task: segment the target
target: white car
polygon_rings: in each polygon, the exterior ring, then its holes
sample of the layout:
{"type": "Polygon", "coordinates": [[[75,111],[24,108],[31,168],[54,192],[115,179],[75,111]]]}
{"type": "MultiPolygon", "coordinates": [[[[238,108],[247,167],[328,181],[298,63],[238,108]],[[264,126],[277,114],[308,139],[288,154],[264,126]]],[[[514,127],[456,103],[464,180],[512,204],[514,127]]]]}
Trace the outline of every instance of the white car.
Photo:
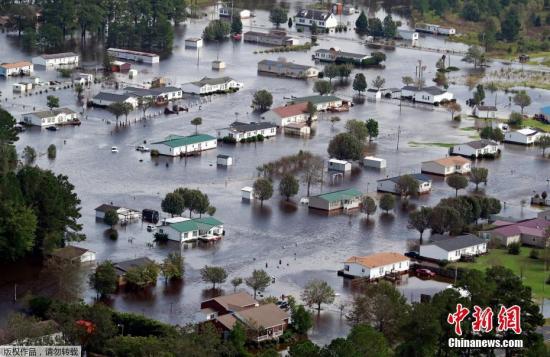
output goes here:
{"type": "Polygon", "coordinates": [[[114,145],[111,149],[111,152],[114,153],[118,153],[119,151],[117,147],[115,146],[114,145]]]}
{"type": "Polygon", "coordinates": [[[137,146],[136,150],[142,152],[148,152],[151,150],[143,145],[138,145],[140,146],[137,146]]]}
{"type": "Polygon", "coordinates": [[[152,225],[147,225],[147,230],[148,232],[152,232],[156,230],[156,226],[152,225]]]}

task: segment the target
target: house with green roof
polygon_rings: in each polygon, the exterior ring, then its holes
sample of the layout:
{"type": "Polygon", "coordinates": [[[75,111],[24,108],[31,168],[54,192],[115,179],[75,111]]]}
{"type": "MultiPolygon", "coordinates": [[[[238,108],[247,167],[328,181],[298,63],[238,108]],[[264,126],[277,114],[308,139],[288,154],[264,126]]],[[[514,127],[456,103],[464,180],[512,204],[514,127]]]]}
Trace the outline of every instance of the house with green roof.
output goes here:
{"type": "Polygon", "coordinates": [[[310,96],[294,98],[288,103],[295,104],[307,102],[312,102],[316,107],[317,111],[323,111],[335,109],[344,107],[349,103],[345,101],[338,97],[330,95],[313,95],[310,96]]]}
{"type": "Polygon", "coordinates": [[[159,227],[159,233],[166,234],[169,240],[176,241],[181,243],[198,240],[202,240],[209,241],[221,239],[224,234],[223,222],[213,217],[200,217],[202,218],[187,219],[159,227]]]}
{"type": "Polygon", "coordinates": [[[172,134],[162,140],[151,143],[151,150],[157,150],[160,155],[173,156],[183,156],[190,155],[207,150],[213,149],[217,147],[217,139],[211,135],[203,134],[198,134],[187,136],[176,135],[172,134]]]}
{"type": "Polygon", "coordinates": [[[343,210],[345,211],[359,208],[364,194],[355,188],[350,188],[348,189],[340,190],[309,197],[309,208],[327,211],[343,210]]]}

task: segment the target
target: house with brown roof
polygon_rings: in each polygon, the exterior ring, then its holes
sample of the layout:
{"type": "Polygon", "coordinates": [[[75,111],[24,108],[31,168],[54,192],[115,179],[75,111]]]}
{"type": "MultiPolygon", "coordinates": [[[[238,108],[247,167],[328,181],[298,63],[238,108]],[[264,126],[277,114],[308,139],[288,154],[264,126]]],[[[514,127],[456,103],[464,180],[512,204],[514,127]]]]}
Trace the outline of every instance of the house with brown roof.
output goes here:
{"type": "Polygon", "coordinates": [[[470,173],[471,169],[471,162],[469,159],[459,156],[452,156],[429,161],[422,162],[421,168],[421,172],[431,174],[445,176],[453,174],[466,174],[470,173]]]}
{"type": "Polygon", "coordinates": [[[60,260],[69,261],[73,263],[81,263],[92,262],[96,260],[96,253],[87,249],[79,247],[73,246],[67,246],[56,250],[50,255],[53,257],[60,260]]]}
{"type": "Polygon", "coordinates": [[[410,259],[407,257],[401,254],[393,252],[381,252],[366,256],[353,256],[347,259],[344,263],[344,268],[342,272],[343,276],[355,278],[359,277],[363,278],[367,278],[371,280],[381,278],[389,274],[404,273],[409,270],[410,259]]]}
{"type": "Polygon", "coordinates": [[[484,235],[491,239],[498,241],[502,246],[507,246],[513,243],[519,243],[531,246],[542,248],[550,246],[550,237],[549,233],[550,225],[550,220],[542,218],[533,218],[535,219],[530,219],[508,224],[501,224],[496,228],[487,232],[484,232],[484,235]]]}
{"type": "MultiPolygon", "coordinates": [[[[304,123],[308,121],[309,115],[307,110],[308,104],[307,102],[300,102],[302,103],[291,104],[275,108],[266,112],[262,117],[264,120],[275,123],[280,127],[284,127],[291,123],[304,123]]],[[[317,120],[317,115],[313,115],[311,120],[317,120]]]]}
{"type": "Polygon", "coordinates": [[[33,63],[26,61],[17,61],[19,62],[5,63],[0,64],[0,76],[8,77],[10,76],[29,75],[33,73],[33,63]]]}
{"type": "Polygon", "coordinates": [[[291,322],[289,313],[272,303],[261,305],[250,295],[243,292],[222,296],[207,300],[201,303],[201,314],[206,318],[206,323],[212,323],[220,333],[227,337],[238,322],[245,328],[249,341],[258,342],[274,339],[278,339],[284,332],[291,322]]]}

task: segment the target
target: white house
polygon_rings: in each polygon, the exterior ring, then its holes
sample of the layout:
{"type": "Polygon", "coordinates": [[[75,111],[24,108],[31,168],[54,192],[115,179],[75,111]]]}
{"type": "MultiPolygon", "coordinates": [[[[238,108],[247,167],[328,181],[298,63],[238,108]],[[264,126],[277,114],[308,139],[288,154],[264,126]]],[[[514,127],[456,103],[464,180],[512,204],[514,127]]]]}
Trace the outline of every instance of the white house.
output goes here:
{"type": "Polygon", "coordinates": [[[71,65],[79,65],[79,55],[72,52],[66,52],[68,53],[47,54],[43,54],[39,56],[32,58],[32,64],[37,65],[43,66],[49,68],[55,68],[60,66],[71,65]]]}
{"type": "Polygon", "coordinates": [[[286,31],[281,29],[272,29],[267,33],[255,31],[248,31],[243,34],[243,40],[246,42],[254,43],[258,45],[260,44],[274,46],[289,46],[301,44],[299,38],[288,35],[286,31]]]}
{"type": "Polygon", "coordinates": [[[343,209],[346,210],[359,209],[364,194],[354,188],[350,188],[321,194],[320,195],[312,196],[309,199],[308,207],[314,209],[326,211],[331,211],[343,209]]]}
{"type": "Polygon", "coordinates": [[[343,160],[333,159],[329,159],[328,164],[328,170],[335,171],[344,172],[351,171],[352,165],[350,162],[343,160]]]}
{"type": "Polygon", "coordinates": [[[319,71],[316,67],[307,65],[296,64],[291,62],[288,62],[284,59],[280,59],[276,61],[270,60],[263,60],[258,63],[258,73],[265,73],[292,78],[303,79],[311,78],[319,76],[319,71]]]}
{"type": "Polygon", "coordinates": [[[439,25],[431,24],[417,24],[416,28],[416,31],[421,32],[434,34],[439,35],[448,35],[446,36],[455,35],[456,33],[456,29],[451,27],[443,27],[439,25]]]}
{"type": "Polygon", "coordinates": [[[426,173],[438,175],[445,176],[453,174],[465,174],[470,173],[471,169],[471,160],[458,156],[451,156],[448,157],[427,161],[422,162],[421,167],[421,172],[426,173]]]}
{"type": "Polygon", "coordinates": [[[322,10],[308,9],[302,9],[296,14],[294,23],[298,26],[303,26],[310,27],[316,24],[317,28],[322,32],[334,32],[338,24],[338,22],[335,16],[332,12],[322,10]]]}
{"type": "Polygon", "coordinates": [[[487,252],[487,241],[471,234],[470,234],[453,237],[437,235],[431,237],[432,242],[431,243],[420,246],[419,255],[422,257],[438,260],[456,261],[460,260],[462,256],[476,256],[487,252]]]}
{"type": "Polygon", "coordinates": [[[338,97],[330,95],[314,95],[310,96],[294,98],[288,103],[292,104],[301,103],[306,103],[310,102],[315,106],[317,111],[337,110],[349,104],[338,97]]]}
{"type": "Polygon", "coordinates": [[[401,90],[401,97],[407,99],[417,102],[426,103],[437,105],[444,101],[451,101],[454,97],[452,93],[434,86],[426,87],[421,88],[416,86],[404,86],[401,90]]]}
{"type": "Polygon", "coordinates": [[[241,189],[241,196],[242,200],[244,200],[249,201],[254,199],[254,194],[253,187],[246,186],[241,189]]]}
{"type": "MultiPolygon", "coordinates": [[[[381,192],[385,192],[397,194],[402,194],[399,186],[400,178],[403,176],[390,177],[392,178],[381,179],[377,181],[377,191],[381,192]]],[[[422,194],[430,192],[432,187],[432,181],[430,177],[423,174],[410,174],[411,177],[417,181],[418,185],[418,194],[422,194]]]]}
{"type": "Polygon", "coordinates": [[[347,52],[341,51],[335,48],[328,49],[320,49],[316,50],[313,54],[313,59],[325,62],[334,62],[338,61],[349,62],[353,62],[359,64],[364,60],[371,58],[371,56],[369,55],[347,52]]]}
{"type": "Polygon", "coordinates": [[[182,243],[192,241],[199,239],[204,240],[219,240],[224,234],[223,222],[220,221],[213,217],[201,217],[203,218],[188,219],[175,223],[159,227],[158,232],[162,234],[166,234],[168,239],[182,243]]]}
{"type": "Polygon", "coordinates": [[[382,169],[386,168],[387,164],[386,160],[381,158],[379,158],[372,156],[365,156],[363,160],[363,165],[366,167],[381,169],[382,169]]]}
{"type": "Polygon", "coordinates": [[[151,143],[151,150],[157,150],[160,155],[173,156],[173,157],[187,155],[201,152],[207,150],[213,149],[217,147],[217,140],[215,137],[205,134],[197,134],[188,136],[170,135],[163,140],[151,143]]]}
{"type": "Polygon", "coordinates": [[[261,135],[266,138],[274,136],[277,134],[277,125],[273,123],[269,122],[253,122],[247,123],[235,121],[229,127],[217,130],[218,139],[225,137],[230,137],[234,138],[238,141],[259,135],[261,135]]]}
{"type": "Polygon", "coordinates": [[[380,100],[382,97],[382,92],[380,89],[374,88],[368,88],[366,91],[366,98],[369,100],[374,100],[372,101],[380,100]]]}
{"type": "MultiPolygon", "coordinates": [[[[251,17],[251,13],[250,10],[244,9],[234,9],[236,15],[237,15],[242,19],[247,19],[251,17]]],[[[231,8],[232,7],[222,6],[219,9],[219,16],[222,17],[231,17],[233,12],[231,8]]]]}
{"type": "Polygon", "coordinates": [[[366,256],[353,256],[347,259],[344,263],[344,268],[342,272],[346,276],[374,279],[383,277],[389,274],[402,273],[408,272],[409,268],[410,259],[402,254],[391,252],[382,252],[366,256]]]}
{"type": "Polygon", "coordinates": [[[94,82],[94,78],[93,74],[85,73],[78,73],[73,76],[73,82],[74,84],[78,84],[83,86],[86,85],[91,84],[94,82]]]}
{"type": "Polygon", "coordinates": [[[472,141],[470,142],[453,146],[450,151],[451,155],[456,155],[475,158],[486,156],[498,155],[499,151],[500,151],[498,143],[494,141],[486,139],[482,139],[480,140],[472,141]]]}
{"type": "Polygon", "coordinates": [[[285,126],[284,127],[284,133],[288,135],[303,136],[307,136],[311,134],[311,128],[306,124],[308,123],[290,123],[285,126]]]}
{"type": "Polygon", "coordinates": [[[183,92],[181,88],[170,86],[166,86],[151,88],[142,88],[129,86],[124,88],[125,92],[136,97],[150,98],[154,99],[155,103],[159,105],[163,105],[170,101],[178,100],[183,98],[183,92]]]}
{"type": "Polygon", "coordinates": [[[504,138],[504,142],[516,144],[529,145],[533,144],[542,136],[547,135],[535,129],[531,128],[525,128],[514,131],[509,131],[505,133],[504,138]]]}
{"type": "Polygon", "coordinates": [[[159,63],[160,59],[159,55],[152,53],[123,49],[114,48],[108,48],[107,51],[108,55],[114,58],[122,59],[142,63],[152,64],[159,63]]]}
{"type": "Polygon", "coordinates": [[[13,92],[17,92],[22,93],[32,90],[33,86],[33,84],[29,82],[20,82],[18,83],[14,83],[12,86],[13,92]]]}
{"type": "Polygon", "coordinates": [[[31,113],[23,114],[22,117],[23,122],[30,125],[41,126],[46,126],[63,124],[78,119],[78,114],[72,110],[68,108],[54,108],[56,109],[35,112],[31,113]]]}
{"type": "Polygon", "coordinates": [[[11,76],[28,75],[32,74],[34,68],[32,63],[27,61],[19,61],[12,63],[2,63],[0,66],[0,76],[8,77],[11,76]]]}
{"type": "Polygon", "coordinates": [[[184,93],[188,93],[200,95],[206,95],[216,93],[226,93],[232,91],[236,91],[242,88],[244,83],[238,82],[233,79],[229,77],[211,78],[207,77],[203,77],[201,80],[184,84],[182,85],[182,89],[184,93]]]}
{"type": "Polygon", "coordinates": [[[100,107],[107,107],[114,103],[129,103],[135,109],[138,105],[138,98],[132,94],[126,93],[122,93],[104,92],[102,91],[93,97],[92,100],[93,105],[100,107]]]}
{"type": "Polygon", "coordinates": [[[66,260],[66,261],[83,263],[92,262],[96,260],[96,253],[87,249],[74,246],[65,246],[65,247],[57,249],[53,252],[51,254],[52,257],[62,260],[66,260]]]}
{"type": "Polygon", "coordinates": [[[220,154],[218,155],[217,156],[217,165],[222,166],[229,166],[233,165],[233,158],[230,156],[228,155],[220,154]]]}
{"type": "Polygon", "coordinates": [[[487,119],[495,119],[497,116],[498,110],[496,106],[484,105],[475,105],[472,111],[472,115],[476,117],[487,119]]]}
{"type": "Polygon", "coordinates": [[[203,39],[201,38],[196,37],[192,37],[190,38],[186,38],[185,41],[185,47],[188,48],[202,48],[203,46],[203,39]]]}
{"type": "Polygon", "coordinates": [[[419,34],[418,32],[404,29],[397,29],[397,37],[403,40],[411,41],[411,45],[415,47],[418,43],[419,39],[419,34]]]}
{"type": "MultiPolygon", "coordinates": [[[[294,123],[304,123],[308,121],[309,115],[307,111],[308,102],[303,102],[296,104],[292,104],[285,106],[275,108],[270,110],[263,114],[262,119],[267,121],[276,123],[280,127],[284,127],[289,124],[294,123]]],[[[313,115],[312,120],[317,120],[317,115],[313,115]]]]}

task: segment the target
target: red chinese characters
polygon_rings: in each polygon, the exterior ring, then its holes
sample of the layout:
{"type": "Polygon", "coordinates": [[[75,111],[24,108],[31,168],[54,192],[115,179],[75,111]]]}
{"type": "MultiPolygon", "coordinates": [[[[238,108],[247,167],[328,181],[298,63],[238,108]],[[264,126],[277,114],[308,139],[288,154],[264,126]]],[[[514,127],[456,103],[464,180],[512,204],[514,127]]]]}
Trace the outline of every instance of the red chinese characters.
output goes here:
{"type": "MultiPolygon", "coordinates": [[[[496,329],[499,332],[511,330],[517,334],[521,334],[522,330],[521,325],[521,307],[515,305],[508,308],[504,306],[501,306],[497,316],[498,325],[496,329]]],[[[494,313],[490,307],[482,308],[476,305],[473,308],[472,318],[473,316],[472,329],[473,332],[484,332],[486,333],[492,331],[494,327],[493,324],[494,313]]],[[[450,324],[454,324],[455,333],[460,336],[462,335],[462,329],[461,322],[469,315],[470,310],[461,304],[457,304],[455,313],[450,313],[447,318],[447,322],[450,324]]]]}
{"type": "Polygon", "coordinates": [[[492,331],[493,327],[493,313],[492,308],[488,307],[484,309],[476,305],[474,308],[473,316],[475,320],[472,324],[472,330],[476,332],[484,331],[488,332],[492,331]]]}
{"type": "Polygon", "coordinates": [[[501,306],[501,307],[497,317],[498,321],[497,331],[502,331],[513,330],[516,334],[520,334],[522,332],[521,325],[521,309],[517,304],[507,308],[505,306],[501,306]]]}
{"type": "Polygon", "coordinates": [[[458,335],[462,335],[462,333],[461,322],[467,317],[469,313],[469,309],[465,307],[462,306],[462,304],[457,304],[456,311],[454,314],[449,314],[447,318],[447,322],[450,324],[454,324],[455,333],[458,335]]]}

